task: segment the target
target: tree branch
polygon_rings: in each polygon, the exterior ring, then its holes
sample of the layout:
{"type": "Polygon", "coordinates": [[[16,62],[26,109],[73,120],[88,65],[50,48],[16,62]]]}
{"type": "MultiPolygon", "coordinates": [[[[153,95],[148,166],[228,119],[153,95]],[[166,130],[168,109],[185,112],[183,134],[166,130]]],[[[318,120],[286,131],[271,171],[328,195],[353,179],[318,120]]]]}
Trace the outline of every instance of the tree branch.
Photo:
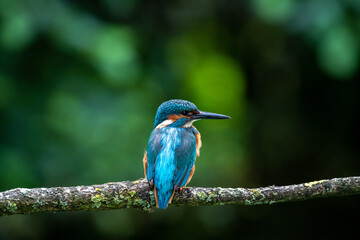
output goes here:
{"type": "MultiPolygon", "coordinates": [[[[89,186],[62,187],[46,188],[35,188],[31,189],[19,188],[0,193],[0,216],[18,214],[26,214],[38,212],[58,212],[88,210],[97,210],[131,208],[138,208],[149,212],[155,205],[154,193],[149,187],[147,180],[141,179],[133,182],[128,181],[89,186]]],[[[183,189],[180,193],[176,191],[173,201],[171,205],[180,206],[228,205],[263,205],[284,202],[302,201],[316,198],[320,198],[360,194],[360,177],[348,177],[346,178],[337,178],[287,186],[272,186],[260,188],[220,188],[222,187],[211,188],[191,187],[183,189]]]]}

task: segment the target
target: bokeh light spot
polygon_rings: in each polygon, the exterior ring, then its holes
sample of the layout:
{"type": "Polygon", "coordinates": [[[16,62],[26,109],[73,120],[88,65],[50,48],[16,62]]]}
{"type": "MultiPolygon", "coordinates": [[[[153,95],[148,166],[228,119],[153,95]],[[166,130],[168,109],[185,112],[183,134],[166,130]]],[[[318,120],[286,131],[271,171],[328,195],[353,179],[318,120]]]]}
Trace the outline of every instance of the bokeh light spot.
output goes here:
{"type": "Polygon", "coordinates": [[[102,28],[95,40],[94,44],[90,50],[94,65],[100,72],[106,81],[114,85],[121,85],[134,80],[139,73],[139,65],[134,44],[135,39],[131,30],[130,29],[112,26],[102,28]]]}
{"type": "Polygon", "coordinates": [[[212,54],[214,55],[205,56],[193,67],[189,74],[188,81],[188,88],[190,88],[197,105],[205,111],[208,109],[221,109],[225,112],[232,113],[232,117],[237,117],[241,116],[243,111],[242,102],[244,96],[245,86],[245,81],[241,68],[234,63],[234,61],[227,57],[219,54],[212,54]],[[233,113],[232,109],[237,109],[237,111],[233,113]]]}
{"type": "Polygon", "coordinates": [[[321,65],[326,72],[335,77],[340,79],[344,79],[352,75],[356,70],[358,66],[358,44],[355,36],[353,32],[346,26],[341,24],[330,29],[330,31],[325,35],[323,39],[320,43],[319,50],[319,60],[321,65]]]}
{"type": "Polygon", "coordinates": [[[292,0],[254,0],[256,1],[252,1],[253,7],[258,16],[262,18],[263,20],[274,23],[284,22],[284,21],[288,20],[291,16],[295,9],[295,2],[292,0]]]}
{"type": "Polygon", "coordinates": [[[1,43],[5,49],[14,51],[18,51],[24,48],[30,43],[33,38],[34,33],[33,31],[31,19],[24,11],[20,13],[12,14],[7,16],[3,21],[2,25],[0,25],[0,35],[1,43]]]}

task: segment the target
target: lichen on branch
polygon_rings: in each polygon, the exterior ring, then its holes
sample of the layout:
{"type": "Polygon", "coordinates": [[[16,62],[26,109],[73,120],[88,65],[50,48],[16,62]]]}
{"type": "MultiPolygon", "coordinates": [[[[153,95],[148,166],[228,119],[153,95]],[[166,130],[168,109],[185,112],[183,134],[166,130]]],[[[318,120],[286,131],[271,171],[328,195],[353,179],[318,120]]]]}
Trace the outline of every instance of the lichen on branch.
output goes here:
{"type": "MultiPolygon", "coordinates": [[[[3,192],[0,192],[0,216],[19,214],[26,214],[40,212],[55,212],[78,211],[84,210],[88,211],[97,210],[135,208],[141,209],[148,212],[155,207],[155,200],[154,193],[145,179],[140,179],[136,181],[129,181],[109,183],[99,185],[66,187],[42,188],[35,188],[31,189],[19,188],[3,192]]],[[[306,183],[284,186],[273,186],[257,188],[223,188],[219,187],[209,188],[193,187],[185,188],[180,192],[175,193],[171,206],[193,206],[216,205],[261,205],[285,202],[302,201],[317,198],[360,194],[360,177],[349,177],[345,178],[337,178],[306,183]]]]}

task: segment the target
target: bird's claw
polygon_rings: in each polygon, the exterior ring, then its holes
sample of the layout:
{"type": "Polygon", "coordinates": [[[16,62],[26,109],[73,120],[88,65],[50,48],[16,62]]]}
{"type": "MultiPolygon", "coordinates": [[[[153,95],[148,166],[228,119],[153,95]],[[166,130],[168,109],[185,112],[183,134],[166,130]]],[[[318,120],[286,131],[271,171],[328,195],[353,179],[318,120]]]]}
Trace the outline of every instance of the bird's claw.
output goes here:
{"type": "Polygon", "coordinates": [[[184,187],[181,187],[175,186],[174,190],[175,188],[175,191],[177,191],[181,192],[183,188],[184,190],[184,187]]]}
{"type": "Polygon", "coordinates": [[[149,185],[149,188],[152,189],[154,188],[154,180],[152,179],[148,181],[149,185]]]}

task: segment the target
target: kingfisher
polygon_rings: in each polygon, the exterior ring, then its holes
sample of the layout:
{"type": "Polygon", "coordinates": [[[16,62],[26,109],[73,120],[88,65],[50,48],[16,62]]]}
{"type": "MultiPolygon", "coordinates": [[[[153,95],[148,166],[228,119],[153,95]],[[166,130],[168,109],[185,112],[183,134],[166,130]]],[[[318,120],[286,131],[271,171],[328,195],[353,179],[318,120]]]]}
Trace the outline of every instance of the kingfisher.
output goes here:
{"type": "Polygon", "coordinates": [[[190,182],[195,170],[195,158],[200,155],[200,149],[202,144],[200,133],[192,124],[196,121],[202,119],[229,119],[229,116],[201,111],[197,108],[195,104],[185,100],[174,99],[165,102],[160,105],[156,113],[154,127],[149,139],[147,148],[144,155],[143,160],[145,178],[149,181],[150,186],[154,188],[154,193],[156,201],[156,206],[161,209],[165,209],[172,200],[175,190],[180,190],[185,187],[190,182]]]}

